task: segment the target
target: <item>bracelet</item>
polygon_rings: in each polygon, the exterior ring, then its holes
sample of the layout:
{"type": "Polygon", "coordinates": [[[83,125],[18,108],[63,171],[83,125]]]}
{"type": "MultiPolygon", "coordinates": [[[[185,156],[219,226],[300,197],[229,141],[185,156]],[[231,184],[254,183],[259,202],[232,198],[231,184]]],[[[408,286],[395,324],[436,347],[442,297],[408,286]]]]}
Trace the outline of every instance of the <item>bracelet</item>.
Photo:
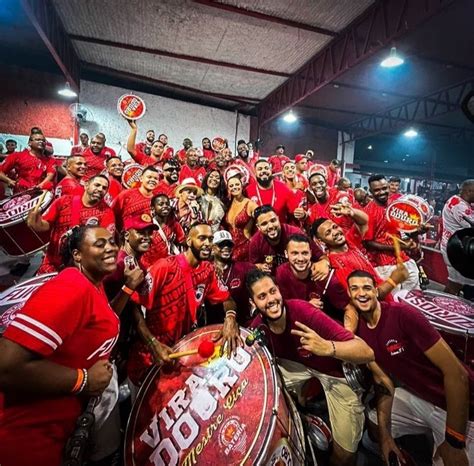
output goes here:
{"type": "Polygon", "coordinates": [[[134,290],[133,290],[125,285],[123,285],[121,289],[124,293],[130,296],[136,291],[134,290]]]}
{"type": "Polygon", "coordinates": [[[387,282],[394,288],[395,288],[399,285],[390,277],[386,279],[386,283],[387,282]]]}
{"type": "Polygon", "coordinates": [[[77,372],[77,376],[75,384],[71,391],[73,394],[77,393],[82,385],[84,378],[84,373],[83,369],[79,369],[78,367],[77,372]]]}
{"type": "Polygon", "coordinates": [[[152,338],[148,339],[146,344],[150,347],[151,346],[157,341],[156,337],[153,336],[152,338]]]}
{"type": "Polygon", "coordinates": [[[225,316],[226,318],[231,316],[232,317],[235,319],[237,314],[235,310],[227,310],[225,316]]]}
{"type": "Polygon", "coordinates": [[[334,358],[336,355],[336,349],[334,341],[331,340],[331,343],[333,348],[333,352],[331,356],[332,357],[334,358]]]}
{"type": "Polygon", "coordinates": [[[445,440],[448,444],[454,448],[459,449],[464,449],[466,446],[466,436],[457,432],[452,429],[448,427],[446,427],[445,438],[445,440]]]}

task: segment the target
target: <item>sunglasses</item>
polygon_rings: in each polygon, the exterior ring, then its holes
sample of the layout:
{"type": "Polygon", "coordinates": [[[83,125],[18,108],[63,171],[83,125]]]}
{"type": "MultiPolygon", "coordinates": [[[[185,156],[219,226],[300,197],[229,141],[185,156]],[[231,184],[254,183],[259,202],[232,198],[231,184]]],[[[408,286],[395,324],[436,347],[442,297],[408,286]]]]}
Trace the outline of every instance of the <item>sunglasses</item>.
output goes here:
{"type": "Polygon", "coordinates": [[[216,244],[216,246],[220,249],[224,248],[225,247],[233,247],[234,245],[234,243],[230,241],[223,241],[221,242],[216,244]]]}
{"type": "Polygon", "coordinates": [[[162,171],[169,172],[177,172],[181,171],[177,168],[173,168],[175,167],[171,168],[166,168],[162,171]]]}

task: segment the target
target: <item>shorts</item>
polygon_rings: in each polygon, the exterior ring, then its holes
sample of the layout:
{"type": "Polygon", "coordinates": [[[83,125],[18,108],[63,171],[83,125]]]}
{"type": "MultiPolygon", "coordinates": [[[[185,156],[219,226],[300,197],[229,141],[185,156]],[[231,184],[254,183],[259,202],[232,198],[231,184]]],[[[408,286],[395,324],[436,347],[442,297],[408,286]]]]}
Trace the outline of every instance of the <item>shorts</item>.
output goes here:
{"type": "Polygon", "coordinates": [[[474,279],[469,279],[460,274],[451,264],[448,257],[445,249],[441,249],[442,255],[447,268],[448,274],[448,280],[455,283],[462,285],[474,286],[474,279]]]}
{"type": "MultiPolygon", "coordinates": [[[[396,292],[401,290],[405,290],[409,291],[415,289],[420,289],[419,278],[419,270],[416,263],[412,258],[407,261],[403,263],[407,269],[409,273],[407,280],[406,280],[395,288],[392,292],[396,292]]],[[[396,265],[389,265],[385,266],[378,266],[374,268],[383,280],[387,280],[390,276],[392,272],[396,267],[396,265]]]]}
{"type": "Polygon", "coordinates": [[[284,359],[278,359],[278,363],[286,385],[288,389],[300,390],[305,382],[313,377],[317,378],[323,387],[327,402],[333,438],[336,443],[345,450],[352,453],[356,452],[363,433],[364,419],[364,407],[358,395],[350,388],[345,379],[324,374],[296,362],[284,359]]]}
{"type": "MultiPolygon", "coordinates": [[[[405,435],[411,435],[432,433],[434,442],[433,458],[438,446],[444,442],[445,437],[446,411],[424,400],[402,388],[396,388],[393,403],[391,417],[391,429],[393,438],[397,438],[405,435]]],[[[467,427],[466,433],[467,437],[466,445],[468,458],[470,464],[474,464],[474,422],[469,421],[467,427]]],[[[375,408],[368,413],[369,419],[375,424],[377,424],[377,414],[375,408]]],[[[442,466],[442,460],[437,458],[433,463],[436,466],[442,466]]]]}

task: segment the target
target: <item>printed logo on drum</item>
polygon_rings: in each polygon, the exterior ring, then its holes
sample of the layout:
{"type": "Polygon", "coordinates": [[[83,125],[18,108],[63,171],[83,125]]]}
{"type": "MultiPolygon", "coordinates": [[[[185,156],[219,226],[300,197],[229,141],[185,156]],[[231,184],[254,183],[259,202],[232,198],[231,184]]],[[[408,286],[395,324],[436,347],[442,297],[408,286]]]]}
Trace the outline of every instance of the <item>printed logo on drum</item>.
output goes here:
{"type": "Polygon", "coordinates": [[[403,353],[405,350],[403,344],[394,339],[389,339],[386,344],[386,348],[390,355],[393,356],[403,353]]]}
{"type": "Polygon", "coordinates": [[[225,453],[227,456],[231,451],[235,450],[241,453],[244,453],[246,448],[247,440],[246,426],[243,424],[238,416],[231,416],[222,426],[219,433],[219,442],[225,453]]]}

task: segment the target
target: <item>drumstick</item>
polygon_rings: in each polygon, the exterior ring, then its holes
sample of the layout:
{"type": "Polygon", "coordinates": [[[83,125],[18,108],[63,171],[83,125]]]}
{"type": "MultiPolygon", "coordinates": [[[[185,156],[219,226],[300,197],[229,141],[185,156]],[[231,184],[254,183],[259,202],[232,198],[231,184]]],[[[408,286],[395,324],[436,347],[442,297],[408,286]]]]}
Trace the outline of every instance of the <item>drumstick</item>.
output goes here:
{"type": "Polygon", "coordinates": [[[401,240],[395,235],[391,235],[394,247],[394,251],[396,258],[398,264],[404,263],[403,262],[401,255],[401,251],[400,244],[401,240]]]}
{"type": "Polygon", "coordinates": [[[41,195],[38,202],[37,203],[32,209],[35,214],[38,212],[41,206],[48,191],[46,190],[44,190],[41,195]]]}
{"type": "Polygon", "coordinates": [[[187,356],[194,355],[199,353],[200,356],[204,358],[209,358],[214,354],[215,350],[220,348],[220,345],[216,347],[212,341],[204,341],[200,343],[198,348],[180,352],[169,354],[169,359],[176,359],[187,356]]]}

